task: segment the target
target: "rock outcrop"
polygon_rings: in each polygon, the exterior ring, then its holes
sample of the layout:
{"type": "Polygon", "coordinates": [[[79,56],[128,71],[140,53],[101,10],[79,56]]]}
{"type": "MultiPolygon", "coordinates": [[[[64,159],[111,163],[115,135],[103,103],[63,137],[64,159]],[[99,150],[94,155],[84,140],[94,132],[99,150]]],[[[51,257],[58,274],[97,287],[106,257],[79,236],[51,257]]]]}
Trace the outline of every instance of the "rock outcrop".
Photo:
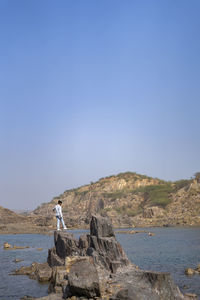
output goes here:
{"type": "Polygon", "coordinates": [[[191,276],[189,275],[199,274],[200,276],[200,262],[195,269],[191,268],[186,268],[185,270],[185,274],[191,276]]]}
{"type": "Polygon", "coordinates": [[[73,235],[63,231],[54,231],[54,238],[55,246],[49,250],[48,257],[48,263],[52,270],[52,274],[49,286],[49,293],[56,293],[66,299],[99,299],[122,300],[175,300],[188,299],[186,296],[182,295],[178,288],[173,282],[169,273],[164,273],[141,270],[130,262],[121,246],[116,239],[114,233],[110,219],[99,216],[92,216],[90,224],[90,234],[80,236],[79,240],[75,239],[73,235]]]}
{"type": "Polygon", "coordinates": [[[164,214],[164,209],[157,207],[147,207],[143,209],[143,217],[146,218],[162,217],[164,214]]]}
{"type": "Polygon", "coordinates": [[[116,240],[112,226],[109,218],[92,216],[90,226],[90,235],[80,235],[79,241],[74,238],[72,234],[64,232],[55,231],[54,236],[55,248],[49,249],[48,258],[48,262],[51,267],[56,266],[64,266],[69,264],[69,257],[92,257],[92,261],[97,265],[102,267],[109,271],[114,272],[120,267],[130,264],[128,259],[120,244],[116,240]]]}
{"type": "Polygon", "coordinates": [[[52,268],[47,264],[49,263],[38,263],[34,262],[29,266],[23,266],[13,272],[12,275],[27,275],[32,279],[36,279],[40,282],[49,282],[52,276],[52,268]]]}
{"type": "Polygon", "coordinates": [[[200,209],[199,205],[200,197],[200,183],[196,179],[184,180],[173,182],[169,182],[130,172],[123,173],[103,178],[94,183],[66,191],[48,203],[44,203],[32,212],[32,216],[37,216],[39,219],[53,215],[52,209],[59,199],[63,202],[62,206],[65,220],[66,220],[67,227],[88,228],[91,215],[98,214],[108,216],[112,221],[113,226],[117,228],[163,226],[167,224],[172,225],[200,225],[200,209]]]}
{"type": "Polygon", "coordinates": [[[17,233],[44,233],[48,234],[54,230],[56,226],[56,220],[52,209],[59,200],[63,201],[62,208],[65,221],[68,228],[88,228],[89,226],[91,215],[96,214],[100,214],[109,217],[112,221],[113,226],[117,228],[138,227],[164,226],[191,225],[200,226],[200,181],[199,173],[196,173],[196,177],[193,179],[170,182],[131,172],[127,172],[102,178],[96,182],[73,189],[65,191],[57,197],[53,198],[51,202],[42,204],[33,211],[25,215],[17,214],[0,206],[0,234],[17,233]]]}

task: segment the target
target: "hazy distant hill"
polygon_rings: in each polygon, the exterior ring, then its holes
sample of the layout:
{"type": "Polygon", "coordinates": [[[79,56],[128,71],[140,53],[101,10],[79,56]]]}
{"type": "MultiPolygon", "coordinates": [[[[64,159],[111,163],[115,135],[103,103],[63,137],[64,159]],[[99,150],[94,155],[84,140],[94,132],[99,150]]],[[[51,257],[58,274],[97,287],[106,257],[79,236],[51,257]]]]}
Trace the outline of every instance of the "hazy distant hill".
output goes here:
{"type": "Polygon", "coordinates": [[[138,226],[144,226],[183,225],[200,225],[200,187],[199,178],[191,180],[182,180],[175,182],[167,182],[159,179],[137,174],[135,173],[127,172],[103,178],[96,182],[76,189],[68,190],[59,196],[54,198],[50,203],[43,204],[33,211],[32,215],[49,216],[53,216],[52,209],[59,199],[63,201],[63,208],[64,218],[68,226],[81,227],[86,227],[89,222],[90,217],[92,213],[98,213],[110,216],[115,227],[138,226]]]}
{"type": "Polygon", "coordinates": [[[53,227],[55,223],[51,216],[50,217],[46,216],[42,217],[34,215],[30,216],[24,216],[6,208],[4,208],[0,206],[0,234],[13,233],[34,233],[49,232],[49,229],[53,227]]]}
{"type": "Polygon", "coordinates": [[[18,214],[13,211],[6,208],[3,208],[1,205],[0,207],[0,222],[4,224],[20,222],[23,222],[27,218],[18,214]]]}

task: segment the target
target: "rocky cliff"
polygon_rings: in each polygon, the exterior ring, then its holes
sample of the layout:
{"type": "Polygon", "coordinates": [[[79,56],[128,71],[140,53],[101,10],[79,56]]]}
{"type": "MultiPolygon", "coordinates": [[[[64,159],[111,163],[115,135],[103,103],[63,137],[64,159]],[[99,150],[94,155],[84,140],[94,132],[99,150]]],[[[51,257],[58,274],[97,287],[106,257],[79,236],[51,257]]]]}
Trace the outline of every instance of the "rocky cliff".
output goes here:
{"type": "Polygon", "coordinates": [[[88,227],[89,222],[91,215],[97,213],[111,218],[114,227],[155,226],[184,225],[200,225],[200,183],[197,178],[189,180],[182,180],[174,182],[167,182],[159,179],[137,174],[135,173],[128,172],[103,178],[96,182],[76,189],[68,190],[59,196],[54,198],[51,202],[43,204],[32,212],[32,216],[42,217],[41,218],[53,216],[53,208],[58,200],[62,200],[63,213],[68,227],[88,227]]]}

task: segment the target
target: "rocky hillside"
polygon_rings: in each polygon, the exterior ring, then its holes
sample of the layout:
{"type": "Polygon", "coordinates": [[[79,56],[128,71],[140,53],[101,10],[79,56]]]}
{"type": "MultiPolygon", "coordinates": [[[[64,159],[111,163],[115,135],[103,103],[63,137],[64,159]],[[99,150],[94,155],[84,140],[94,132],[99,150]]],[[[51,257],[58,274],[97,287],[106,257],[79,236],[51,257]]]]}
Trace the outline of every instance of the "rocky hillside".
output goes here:
{"type": "Polygon", "coordinates": [[[26,216],[18,214],[11,210],[4,208],[0,206],[0,234],[17,233],[42,233],[49,232],[49,228],[53,228],[53,227],[55,223],[51,216],[38,216],[36,215],[26,216]]]}
{"type": "Polygon", "coordinates": [[[4,208],[1,205],[0,207],[0,217],[1,223],[6,224],[11,223],[22,222],[27,219],[25,218],[27,217],[25,217],[14,212],[8,209],[4,208]]]}
{"type": "Polygon", "coordinates": [[[108,215],[112,220],[114,227],[151,226],[188,225],[200,225],[200,183],[199,176],[191,180],[182,180],[174,182],[167,182],[159,179],[137,174],[135,173],[128,172],[103,178],[94,183],[89,184],[76,189],[66,191],[59,196],[54,198],[50,203],[43,204],[31,213],[32,216],[49,217],[53,216],[53,208],[59,199],[63,201],[63,210],[64,218],[68,227],[87,227],[92,214],[98,213],[102,215],[108,215]]]}

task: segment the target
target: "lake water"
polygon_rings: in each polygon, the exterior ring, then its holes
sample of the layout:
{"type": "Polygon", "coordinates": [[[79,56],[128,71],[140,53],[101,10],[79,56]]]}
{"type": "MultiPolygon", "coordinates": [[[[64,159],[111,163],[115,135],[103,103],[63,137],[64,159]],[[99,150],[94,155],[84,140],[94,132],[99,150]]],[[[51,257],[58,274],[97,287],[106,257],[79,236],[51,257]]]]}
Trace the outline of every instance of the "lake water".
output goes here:
{"type": "MultiPolygon", "coordinates": [[[[147,233],[141,233],[132,235],[126,234],[116,234],[117,239],[122,245],[130,260],[141,268],[147,270],[154,270],[166,272],[170,272],[175,282],[179,287],[183,293],[196,293],[200,297],[200,275],[196,275],[188,277],[184,273],[184,269],[188,267],[195,268],[200,261],[200,228],[167,228],[151,228],[145,229],[156,234],[150,237],[147,233]]],[[[47,295],[48,286],[45,284],[40,284],[36,281],[30,279],[26,276],[18,275],[19,276],[9,275],[13,270],[22,266],[27,266],[34,262],[45,262],[47,259],[48,249],[53,247],[53,236],[49,236],[36,234],[22,234],[20,235],[0,235],[0,299],[5,300],[11,299],[17,300],[26,295],[41,297],[47,295]],[[31,248],[11,250],[3,250],[3,242],[7,242],[12,245],[23,246],[28,246],[31,248]],[[13,262],[16,259],[21,259],[24,261],[17,263],[13,262]],[[38,251],[37,248],[43,248],[43,251],[38,251]]],[[[85,231],[75,230],[70,232],[77,237],[85,231]]]]}

